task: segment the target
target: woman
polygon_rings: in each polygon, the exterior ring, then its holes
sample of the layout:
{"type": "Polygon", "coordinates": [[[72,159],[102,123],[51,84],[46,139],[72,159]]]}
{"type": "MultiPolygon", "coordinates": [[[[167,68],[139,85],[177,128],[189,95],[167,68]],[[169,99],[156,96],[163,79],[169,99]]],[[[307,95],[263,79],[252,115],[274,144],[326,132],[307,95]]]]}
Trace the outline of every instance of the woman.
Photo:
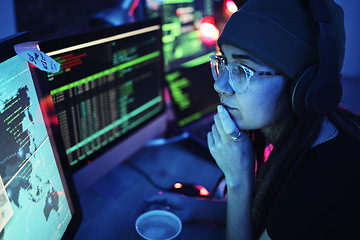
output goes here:
{"type": "MultiPolygon", "coordinates": [[[[358,154],[360,143],[359,117],[338,107],[333,108],[327,115],[315,114],[304,117],[295,114],[291,100],[294,84],[298,76],[308,67],[319,63],[319,53],[318,44],[319,30],[307,2],[302,0],[248,0],[243,7],[229,19],[218,41],[222,56],[211,56],[211,63],[215,81],[214,88],[219,94],[222,105],[218,106],[218,114],[215,115],[212,130],[208,135],[209,150],[224,174],[227,186],[227,205],[225,210],[223,203],[202,201],[204,208],[216,205],[213,216],[206,210],[207,217],[197,214],[197,218],[226,219],[227,239],[351,239],[355,236],[360,214],[360,181],[356,171],[360,166],[358,154]],[[273,146],[273,150],[264,164],[264,149],[269,142],[273,146]]],[[[345,38],[342,9],[331,0],[323,0],[332,15],[331,32],[336,39],[339,65],[335,73],[340,73],[343,61],[345,38]]],[[[184,202],[200,207],[199,200],[170,195],[166,202],[177,214],[192,218],[191,209],[180,208],[184,202]]]]}

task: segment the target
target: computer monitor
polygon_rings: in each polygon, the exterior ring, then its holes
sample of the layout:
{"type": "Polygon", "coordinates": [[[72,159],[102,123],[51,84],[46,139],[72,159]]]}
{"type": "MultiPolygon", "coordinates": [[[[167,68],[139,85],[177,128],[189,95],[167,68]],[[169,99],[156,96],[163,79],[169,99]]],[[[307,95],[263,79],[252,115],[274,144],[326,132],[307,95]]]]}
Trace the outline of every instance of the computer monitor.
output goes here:
{"type": "Polygon", "coordinates": [[[47,85],[47,74],[37,69],[19,56],[15,54],[14,45],[27,41],[27,35],[21,34],[0,40],[0,214],[0,239],[69,239],[73,238],[80,224],[82,215],[66,154],[59,133],[56,119],[49,110],[53,106],[47,85]]]}
{"type": "Polygon", "coordinates": [[[184,67],[181,69],[169,72],[165,75],[165,79],[168,86],[171,99],[173,103],[173,108],[176,118],[176,123],[179,128],[182,128],[208,115],[210,115],[216,112],[216,108],[220,103],[219,97],[213,87],[214,81],[211,72],[210,65],[209,60],[197,65],[190,67],[184,67]]]}
{"type": "Polygon", "coordinates": [[[211,44],[206,44],[202,42],[199,30],[200,24],[207,18],[214,16],[213,4],[213,0],[166,0],[162,1],[147,1],[146,16],[150,18],[161,16],[163,20],[163,27],[164,61],[165,72],[176,70],[181,68],[185,62],[204,56],[208,57],[209,53],[215,51],[215,41],[211,44]]]}
{"type": "Polygon", "coordinates": [[[74,173],[74,178],[78,191],[82,191],[100,178],[118,164],[140,149],[150,139],[161,136],[165,132],[166,126],[166,119],[163,92],[163,64],[161,19],[153,19],[111,28],[44,41],[39,43],[40,49],[62,65],[60,72],[48,76],[51,93],[59,121],[61,131],[70,165],[74,173]]]}

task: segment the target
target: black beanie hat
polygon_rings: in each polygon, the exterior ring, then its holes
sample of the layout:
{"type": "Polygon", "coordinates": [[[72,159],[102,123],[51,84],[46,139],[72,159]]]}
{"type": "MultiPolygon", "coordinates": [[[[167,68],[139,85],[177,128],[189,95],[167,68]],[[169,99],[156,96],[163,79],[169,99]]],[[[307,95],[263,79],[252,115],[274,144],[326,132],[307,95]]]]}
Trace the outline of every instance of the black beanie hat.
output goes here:
{"type": "MultiPolygon", "coordinates": [[[[221,44],[228,44],[244,50],[293,79],[300,74],[310,66],[319,64],[319,58],[317,42],[320,35],[318,25],[314,20],[309,4],[306,0],[248,0],[241,9],[232,15],[226,24],[218,40],[218,45],[221,49],[221,44]]],[[[332,0],[323,0],[327,5],[330,11],[332,18],[332,36],[336,38],[340,72],[343,64],[345,48],[344,14],[341,8],[332,0]]]]}

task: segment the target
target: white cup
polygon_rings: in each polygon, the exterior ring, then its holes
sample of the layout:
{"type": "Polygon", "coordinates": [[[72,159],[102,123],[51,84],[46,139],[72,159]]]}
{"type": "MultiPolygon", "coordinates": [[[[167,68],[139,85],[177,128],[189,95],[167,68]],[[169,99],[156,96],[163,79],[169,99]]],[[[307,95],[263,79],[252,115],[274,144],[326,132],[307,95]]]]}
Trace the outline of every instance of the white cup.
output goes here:
{"type": "Polygon", "coordinates": [[[164,210],[153,210],[144,213],[138,217],[135,223],[135,228],[139,235],[145,239],[150,240],[169,240],[173,239],[179,235],[182,229],[182,223],[178,216],[168,211],[164,210]]]}

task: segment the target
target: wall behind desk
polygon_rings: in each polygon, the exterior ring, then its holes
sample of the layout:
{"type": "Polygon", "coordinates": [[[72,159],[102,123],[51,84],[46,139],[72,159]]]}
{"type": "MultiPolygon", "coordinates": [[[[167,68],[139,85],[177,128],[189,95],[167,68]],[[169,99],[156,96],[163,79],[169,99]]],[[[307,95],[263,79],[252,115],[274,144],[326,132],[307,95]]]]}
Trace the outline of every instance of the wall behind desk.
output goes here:
{"type": "Polygon", "coordinates": [[[346,41],[345,58],[344,62],[343,71],[342,70],[343,75],[352,76],[352,77],[356,76],[360,77],[360,33],[359,29],[360,17],[360,0],[334,0],[343,8],[345,15],[345,21],[346,41]]]}
{"type": "Polygon", "coordinates": [[[89,25],[89,21],[94,14],[105,8],[115,5],[118,0],[31,0],[30,2],[27,0],[14,0],[18,30],[19,31],[31,31],[41,39],[47,38],[51,38],[59,36],[74,34],[91,30],[89,25]]]}
{"type": "Polygon", "coordinates": [[[4,38],[17,32],[16,23],[14,4],[13,0],[1,0],[0,7],[0,39],[4,38]]]}

